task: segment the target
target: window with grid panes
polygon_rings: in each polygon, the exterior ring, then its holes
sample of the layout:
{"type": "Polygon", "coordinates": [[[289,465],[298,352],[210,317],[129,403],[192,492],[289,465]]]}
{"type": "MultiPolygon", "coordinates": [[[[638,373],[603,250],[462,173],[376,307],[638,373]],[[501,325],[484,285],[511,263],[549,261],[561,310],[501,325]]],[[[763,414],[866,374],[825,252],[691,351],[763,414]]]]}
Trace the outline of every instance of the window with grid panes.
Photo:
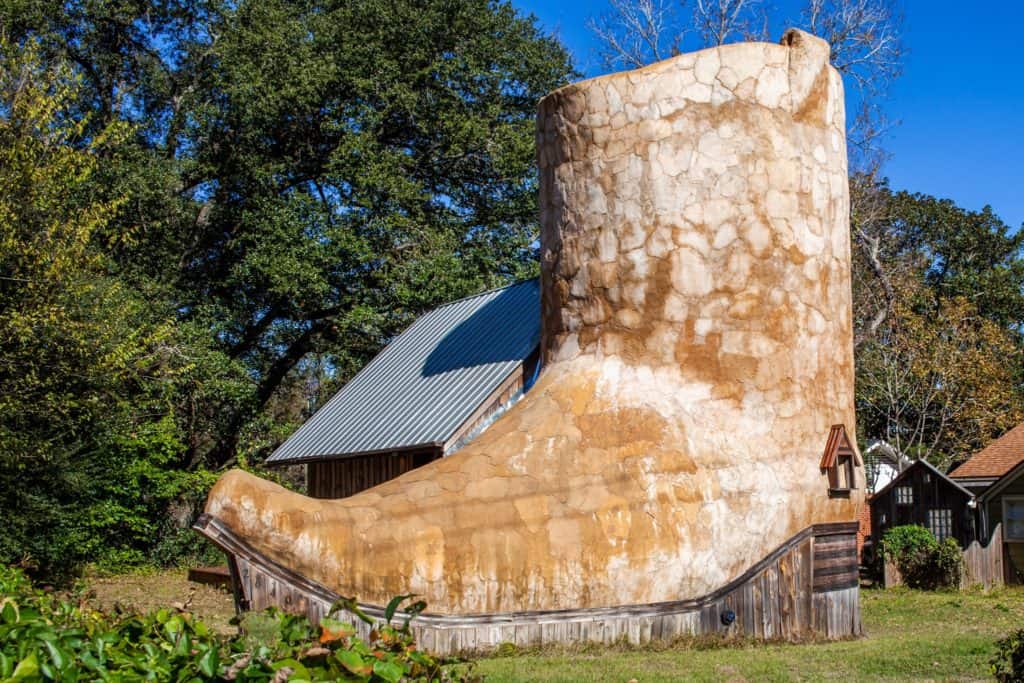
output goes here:
{"type": "Polygon", "coordinates": [[[952,536],[952,514],[950,509],[930,509],[928,512],[928,526],[933,535],[940,541],[952,536]]]}

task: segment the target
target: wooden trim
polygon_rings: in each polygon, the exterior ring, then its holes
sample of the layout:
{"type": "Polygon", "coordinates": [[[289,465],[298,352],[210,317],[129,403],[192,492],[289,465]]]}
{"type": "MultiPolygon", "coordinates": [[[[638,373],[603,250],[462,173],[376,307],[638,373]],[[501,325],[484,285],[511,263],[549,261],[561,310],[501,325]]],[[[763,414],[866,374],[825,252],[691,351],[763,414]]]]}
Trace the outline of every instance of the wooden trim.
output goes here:
{"type": "Polygon", "coordinates": [[[838,455],[849,455],[854,463],[860,466],[863,464],[856,449],[850,440],[843,424],[836,424],[831,427],[820,463],[820,469],[826,470],[834,466],[838,455]]]}
{"type": "MultiPolygon", "coordinates": [[[[992,486],[998,481],[999,477],[960,477],[950,474],[949,477],[965,488],[979,487],[977,488],[987,488],[992,486]]],[[[977,496],[980,498],[984,497],[984,493],[977,496]]]]}
{"type": "Polygon", "coordinates": [[[317,582],[308,579],[258,552],[213,516],[203,512],[192,527],[230,556],[250,561],[257,560],[273,573],[278,574],[297,587],[316,596],[332,602],[338,599],[338,595],[317,582]]]}
{"type": "Polygon", "coordinates": [[[187,581],[224,588],[230,588],[231,584],[231,580],[230,569],[228,565],[222,566],[194,567],[189,569],[187,575],[187,581]]]}
{"type": "MultiPolygon", "coordinates": [[[[1024,495],[1018,495],[1003,495],[1000,499],[1002,510],[1002,524],[1005,530],[1009,528],[1008,512],[1010,503],[1024,503],[1024,495]]],[[[1005,543],[1024,543],[1024,537],[1020,537],[1010,536],[1009,533],[1004,531],[1003,535],[1005,543]]]]}
{"type": "Polygon", "coordinates": [[[236,613],[240,613],[249,609],[249,606],[243,591],[236,556],[233,554],[225,551],[228,560],[231,588],[234,598],[236,613]]]}
{"type": "Polygon", "coordinates": [[[853,522],[842,522],[820,523],[812,525],[811,529],[813,529],[815,536],[821,536],[838,535],[852,533],[856,533],[859,527],[859,523],[855,521],[853,522]]]}
{"type": "Polygon", "coordinates": [[[965,495],[968,499],[977,498],[974,493],[965,488],[962,484],[942,472],[926,461],[920,459],[911,463],[883,488],[871,495],[873,500],[882,497],[897,486],[900,482],[908,477],[913,470],[919,466],[925,467],[931,473],[941,478],[946,481],[953,487],[965,495]]]}
{"type": "Polygon", "coordinates": [[[489,394],[471,414],[454,432],[443,444],[442,451],[446,453],[449,448],[476,426],[480,419],[484,417],[503,402],[502,397],[507,391],[518,383],[521,390],[524,382],[524,373],[523,364],[519,363],[512,371],[499,385],[496,389],[489,394]]]}

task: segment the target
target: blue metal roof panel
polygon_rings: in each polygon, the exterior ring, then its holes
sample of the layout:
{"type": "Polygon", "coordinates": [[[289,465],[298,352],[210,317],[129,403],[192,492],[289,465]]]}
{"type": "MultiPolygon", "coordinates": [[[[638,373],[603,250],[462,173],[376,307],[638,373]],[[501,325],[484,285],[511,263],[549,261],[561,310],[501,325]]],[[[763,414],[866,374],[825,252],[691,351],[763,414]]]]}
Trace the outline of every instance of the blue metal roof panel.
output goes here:
{"type": "Polygon", "coordinates": [[[283,463],[371,452],[392,451],[445,442],[538,345],[540,337],[540,298],[538,281],[534,279],[446,304],[420,317],[388,345],[269,457],[267,463],[283,463]]]}

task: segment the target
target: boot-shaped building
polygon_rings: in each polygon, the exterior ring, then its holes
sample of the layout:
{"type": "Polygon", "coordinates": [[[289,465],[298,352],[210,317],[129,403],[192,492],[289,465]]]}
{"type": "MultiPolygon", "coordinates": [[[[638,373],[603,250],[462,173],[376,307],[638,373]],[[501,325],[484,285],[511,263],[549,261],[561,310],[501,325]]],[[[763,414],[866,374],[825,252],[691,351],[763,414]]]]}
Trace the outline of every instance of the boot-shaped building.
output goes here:
{"type": "Polygon", "coordinates": [[[863,499],[863,472],[854,439],[854,394],[847,166],[842,82],[822,40],[793,29],[777,44],[740,42],[563,87],[539,103],[537,149],[540,172],[542,371],[532,391],[468,447],[347,499],[317,501],[240,471],[229,472],[214,486],[198,528],[229,553],[240,603],[253,609],[274,603],[320,616],[339,595],[354,596],[373,613],[397,594],[418,593],[430,607],[414,624],[425,647],[442,652],[554,641],[670,638],[680,634],[734,632],[753,637],[846,636],[860,633],[854,519],[863,499]]]}

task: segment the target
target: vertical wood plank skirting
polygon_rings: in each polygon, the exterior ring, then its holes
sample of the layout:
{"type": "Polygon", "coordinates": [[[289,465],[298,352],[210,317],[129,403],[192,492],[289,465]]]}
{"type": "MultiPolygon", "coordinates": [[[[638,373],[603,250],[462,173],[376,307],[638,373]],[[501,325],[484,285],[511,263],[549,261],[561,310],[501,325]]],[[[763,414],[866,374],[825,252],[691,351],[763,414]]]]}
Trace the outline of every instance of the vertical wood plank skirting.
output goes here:
{"type": "MultiPolygon", "coordinates": [[[[421,648],[443,655],[474,651],[490,651],[507,642],[521,647],[586,641],[610,644],[624,639],[633,644],[715,634],[770,640],[793,640],[810,637],[833,639],[862,636],[856,551],[856,522],[812,525],[792,538],[734,580],[710,594],[694,599],[639,605],[562,610],[460,615],[422,614],[412,624],[421,648]],[[735,620],[726,625],[730,612],[735,620]]],[[[314,623],[327,614],[339,595],[263,556],[210,515],[203,515],[193,527],[228,554],[238,609],[260,610],[272,606],[307,615],[314,623]]],[[[334,616],[353,622],[362,637],[369,637],[370,627],[345,612],[334,616]]],[[[359,605],[372,618],[383,620],[382,606],[359,605]]]]}

